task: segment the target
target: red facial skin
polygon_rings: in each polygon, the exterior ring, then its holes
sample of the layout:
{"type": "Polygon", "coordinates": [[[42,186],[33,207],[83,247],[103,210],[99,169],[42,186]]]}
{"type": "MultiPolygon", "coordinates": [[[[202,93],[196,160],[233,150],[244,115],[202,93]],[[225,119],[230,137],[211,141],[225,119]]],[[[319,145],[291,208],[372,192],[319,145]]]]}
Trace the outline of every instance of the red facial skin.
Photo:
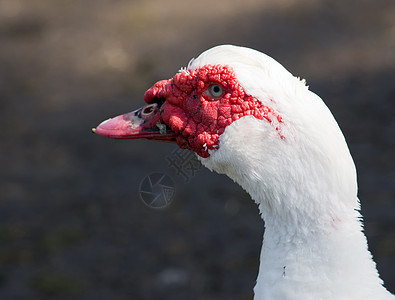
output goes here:
{"type": "MultiPolygon", "coordinates": [[[[161,120],[177,135],[176,142],[182,148],[192,150],[202,157],[209,157],[209,149],[215,149],[219,147],[219,138],[228,125],[244,116],[252,115],[258,119],[265,119],[271,123],[275,117],[281,123],[281,117],[269,107],[265,106],[256,98],[246,94],[238,82],[235,73],[231,67],[220,65],[205,65],[204,67],[191,71],[187,70],[177,73],[172,79],[159,81],[145,93],[144,100],[148,103],[155,102],[155,99],[162,98],[166,99],[160,109],[161,120]],[[222,93],[213,94],[210,89],[218,84],[222,89],[222,93]]],[[[221,90],[216,87],[216,91],[221,90]]]]}
{"type": "Polygon", "coordinates": [[[258,119],[264,119],[271,123],[282,123],[281,116],[269,107],[264,105],[256,98],[246,93],[237,80],[235,72],[231,67],[222,65],[206,65],[195,70],[184,70],[176,74],[172,79],[159,81],[145,93],[144,98],[148,105],[135,111],[106,120],[92,130],[98,134],[106,137],[118,139],[134,139],[143,138],[177,143],[182,148],[192,150],[202,157],[206,158],[210,156],[209,151],[220,147],[219,138],[227,126],[244,116],[251,115],[258,119]]]}

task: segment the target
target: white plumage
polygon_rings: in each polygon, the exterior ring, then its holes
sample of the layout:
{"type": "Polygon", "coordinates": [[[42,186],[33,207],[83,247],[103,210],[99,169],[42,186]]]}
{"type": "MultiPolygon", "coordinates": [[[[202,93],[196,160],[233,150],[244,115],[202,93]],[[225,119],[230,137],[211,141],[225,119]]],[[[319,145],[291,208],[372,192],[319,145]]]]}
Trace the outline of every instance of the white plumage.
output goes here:
{"type": "Polygon", "coordinates": [[[190,63],[188,69],[193,69],[209,64],[229,65],[235,70],[238,80],[248,94],[256,97],[264,104],[269,105],[282,115],[283,122],[277,125],[285,138],[280,140],[278,134],[266,120],[259,120],[253,117],[244,117],[228,126],[220,138],[219,150],[210,150],[210,158],[200,158],[202,163],[210,169],[227,175],[244,188],[258,205],[265,224],[265,230],[254,299],[276,300],[285,299],[348,299],[395,299],[383,286],[367,246],[367,240],[363,233],[357,195],[356,170],[343,135],[331,113],[321,99],[307,88],[304,82],[293,76],[277,62],[263,53],[245,48],[225,45],[209,49],[190,63]]]}
{"type": "Polygon", "coordinates": [[[145,100],[150,104],[144,108],[103,122],[94,131],[101,135],[114,138],[147,138],[165,141],[173,141],[198,153],[203,164],[210,169],[227,175],[244,188],[258,204],[265,226],[259,273],[254,291],[256,300],[363,300],[395,300],[395,296],[391,295],[383,286],[363,233],[357,189],[356,170],[343,135],[331,113],[322,100],[307,88],[304,81],[296,78],[272,58],[255,50],[227,45],[211,48],[190,62],[187,69],[183,69],[171,80],[158,82],[145,93],[145,100]],[[214,84],[220,96],[210,98],[208,91],[218,72],[207,79],[205,71],[219,72],[217,65],[231,67],[232,78],[237,84],[224,81],[224,85],[214,84]],[[241,94],[258,100],[249,103],[239,98],[230,104],[226,97],[233,94],[235,86],[242,87],[241,94]],[[252,106],[258,103],[269,108],[267,118],[251,117],[252,106]],[[229,112],[239,112],[243,104],[249,114],[233,119],[229,112]],[[225,124],[227,118],[232,119],[222,130],[219,136],[219,124],[225,124]],[[234,89],[222,94],[226,86],[233,85],[234,89]],[[272,118],[275,112],[282,118],[272,118]],[[195,80],[203,77],[209,82],[195,80]]]}

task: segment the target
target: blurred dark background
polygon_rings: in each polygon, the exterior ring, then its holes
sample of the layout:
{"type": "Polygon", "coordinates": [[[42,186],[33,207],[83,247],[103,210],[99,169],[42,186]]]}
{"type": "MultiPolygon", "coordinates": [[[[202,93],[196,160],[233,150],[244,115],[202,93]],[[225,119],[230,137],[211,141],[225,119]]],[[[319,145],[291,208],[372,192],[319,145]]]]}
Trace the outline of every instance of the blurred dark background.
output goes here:
{"type": "Polygon", "coordinates": [[[251,299],[258,268],[263,226],[256,206],[242,189],[225,177],[200,169],[187,183],[166,160],[177,146],[148,141],[116,141],[93,135],[90,130],[104,119],[141,106],[143,93],[157,80],[170,78],[193,57],[216,44],[229,43],[251,47],[271,55],[295,75],[306,79],[311,89],[323,98],[332,111],[344,132],[358,169],[360,196],[370,247],[388,289],[395,293],[395,2],[391,0],[360,0],[344,1],[322,0],[165,1],[89,0],[0,0],[0,198],[0,299],[251,299]],[[163,210],[149,209],[139,198],[139,184],[146,175],[155,171],[167,174],[175,181],[176,194],[172,205],[163,210]]]}

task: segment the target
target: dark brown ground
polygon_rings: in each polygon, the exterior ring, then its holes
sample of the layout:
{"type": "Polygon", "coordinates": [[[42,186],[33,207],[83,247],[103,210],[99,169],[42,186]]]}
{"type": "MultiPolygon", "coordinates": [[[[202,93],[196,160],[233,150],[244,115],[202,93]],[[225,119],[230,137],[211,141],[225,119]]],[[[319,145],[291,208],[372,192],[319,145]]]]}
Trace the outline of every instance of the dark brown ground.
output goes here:
{"type": "Polygon", "coordinates": [[[231,43],[256,48],[274,57],[296,75],[307,79],[309,86],[327,102],[344,132],[358,169],[361,202],[369,244],[387,287],[395,293],[395,2],[391,0],[334,1],[330,0],[211,1],[41,0],[0,0],[0,177],[0,299],[251,299],[256,276],[263,228],[256,206],[240,188],[225,177],[201,169],[188,183],[170,167],[166,158],[172,157],[175,145],[144,141],[113,141],[91,134],[90,129],[104,119],[140,106],[144,90],[157,80],[170,77],[192,57],[216,44],[231,43]],[[138,189],[141,180],[152,171],[167,173],[176,183],[175,200],[169,208],[159,211],[148,208],[139,200],[138,189]]]}

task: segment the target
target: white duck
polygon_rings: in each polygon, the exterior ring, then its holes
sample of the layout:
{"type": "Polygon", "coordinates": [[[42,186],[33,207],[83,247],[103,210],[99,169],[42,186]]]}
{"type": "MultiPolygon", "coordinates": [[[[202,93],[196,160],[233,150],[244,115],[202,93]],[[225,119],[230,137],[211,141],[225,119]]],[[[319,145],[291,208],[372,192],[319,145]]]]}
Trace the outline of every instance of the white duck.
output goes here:
{"type": "Polygon", "coordinates": [[[337,300],[346,299],[395,299],[383,286],[363,233],[357,195],[356,170],[343,135],[330,111],[319,97],[308,89],[304,81],[296,78],[269,56],[251,49],[223,44],[208,50],[190,62],[187,68],[181,70],[171,79],[158,82],[144,94],[148,105],[138,110],[103,122],[93,131],[104,136],[114,138],[144,138],[175,142],[180,146],[196,152],[205,166],[219,173],[224,173],[244,188],[258,204],[265,226],[259,273],[254,291],[256,299],[333,299],[337,300]]]}

